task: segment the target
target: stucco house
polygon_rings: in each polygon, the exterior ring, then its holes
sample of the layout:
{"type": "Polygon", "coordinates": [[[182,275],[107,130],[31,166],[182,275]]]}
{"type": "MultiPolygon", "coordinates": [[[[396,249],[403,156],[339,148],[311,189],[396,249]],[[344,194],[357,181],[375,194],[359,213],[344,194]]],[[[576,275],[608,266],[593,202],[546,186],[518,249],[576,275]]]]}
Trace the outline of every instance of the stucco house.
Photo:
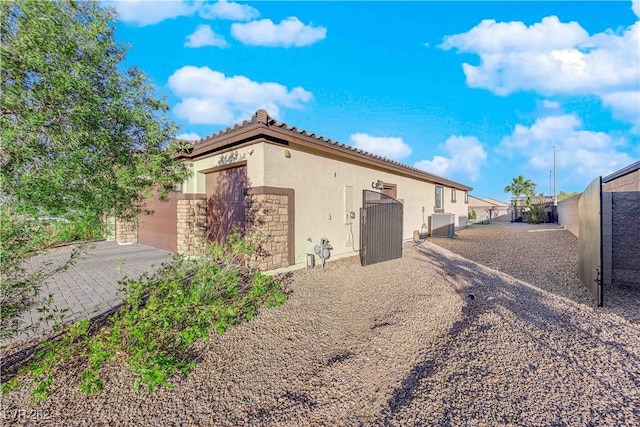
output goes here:
{"type": "Polygon", "coordinates": [[[274,120],[263,110],[258,110],[250,119],[196,141],[190,149],[179,156],[194,172],[168,202],[148,201],[147,209],[152,210],[154,215],[143,215],[137,230],[120,223],[116,228],[116,240],[120,242],[137,242],[186,254],[195,254],[200,240],[224,240],[233,227],[263,233],[266,255],[259,264],[260,269],[269,270],[296,265],[304,266],[322,238],[328,239],[331,259],[355,255],[365,250],[366,233],[387,231],[392,227],[398,241],[412,239],[414,230],[424,230],[423,224],[429,224],[429,215],[449,213],[456,226],[467,213],[467,196],[472,187],[361,150],[274,120]],[[366,206],[399,205],[394,226],[373,222],[373,213],[367,214],[366,206]]]}
{"type": "Polygon", "coordinates": [[[489,198],[482,198],[482,199],[469,195],[468,212],[470,216],[474,211],[476,215],[476,221],[482,222],[483,221],[510,221],[511,217],[510,213],[512,208],[509,204],[489,198]]]}
{"type": "Polygon", "coordinates": [[[512,208],[510,204],[490,198],[484,197],[486,198],[481,199],[494,205],[493,209],[491,213],[492,221],[503,222],[509,222],[511,217],[511,210],[512,208]]]}

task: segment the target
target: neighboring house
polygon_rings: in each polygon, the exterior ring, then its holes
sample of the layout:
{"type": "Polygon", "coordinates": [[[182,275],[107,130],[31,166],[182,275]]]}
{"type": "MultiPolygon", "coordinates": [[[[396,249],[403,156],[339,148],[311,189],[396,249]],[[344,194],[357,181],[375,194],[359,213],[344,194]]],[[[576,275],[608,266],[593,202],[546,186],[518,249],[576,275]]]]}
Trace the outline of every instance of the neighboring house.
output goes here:
{"type": "Polygon", "coordinates": [[[468,212],[470,216],[474,211],[476,215],[476,221],[480,222],[485,221],[511,221],[510,210],[510,206],[506,203],[487,198],[482,199],[469,195],[468,212]]]}
{"type": "Polygon", "coordinates": [[[493,199],[488,198],[481,199],[494,205],[491,211],[491,220],[494,221],[505,222],[509,222],[511,217],[511,206],[507,203],[493,199]]]}
{"type": "MultiPolygon", "coordinates": [[[[332,258],[355,255],[361,249],[364,197],[381,199],[370,203],[394,203],[401,207],[397,227],[398,239],[410,239],[434,213],[452,213],[457,227],[461,218],[467,215],[467,197],[470,187],[314,134],[274,120],[263,110],[258,110],[252,118],[197,141],[189,151],[179,156],[194,172],[169,202],[150,201],[148,206],[155,214],[144,217],[137,232],[119,223],[117,241],[134,241],[187,254],[196,253],[199,239],[224,240],[233,228],[258,231],[264,236],[267,255],[258,266],[262,269],[268,270],[295,265],[304,265],[322,238],[328,239],[332,258]]],[[[387,226],[381,223],[377,228],[384,232],[387,226]]]]}

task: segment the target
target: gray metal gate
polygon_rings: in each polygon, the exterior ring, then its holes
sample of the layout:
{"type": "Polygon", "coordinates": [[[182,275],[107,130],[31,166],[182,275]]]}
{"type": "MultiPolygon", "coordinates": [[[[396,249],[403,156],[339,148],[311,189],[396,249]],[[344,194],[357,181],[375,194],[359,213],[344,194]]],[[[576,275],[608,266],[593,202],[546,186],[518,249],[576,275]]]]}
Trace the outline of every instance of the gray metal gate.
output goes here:
{"type": "Polygon", "coordinates": [[[360,238],[361,242],[361,265],[368,265],[402,257],[403,207],[402,203],[392,197],[375,191],[363,190],[363,208],[361,208],[360,238]]]}
{"type": "Polygon", "coordinates": [[[590,183],[581,196],[579,202],[579,261],[578,270],[580,279],[583,284],[596,301],[599,306],[603,306],[602,273],[602,193],[601,176],[590,183]]]}

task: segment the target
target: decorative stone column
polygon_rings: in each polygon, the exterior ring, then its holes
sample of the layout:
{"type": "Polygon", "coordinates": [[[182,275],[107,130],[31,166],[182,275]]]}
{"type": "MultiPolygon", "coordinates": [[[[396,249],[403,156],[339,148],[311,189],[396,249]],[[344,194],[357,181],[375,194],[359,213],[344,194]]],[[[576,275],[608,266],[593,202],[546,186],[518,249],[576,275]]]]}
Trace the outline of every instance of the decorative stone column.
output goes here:
{"type": "Polygon", "coordinates": [[[178,196],[177,205],[177,252],[181,254],[192,256],[200,253],[201,246],[204,242],[206,230],[206,194],[182,194],[178,196]]]}
{"type": "Polygon", "coordinates": [[[271,270],[288,266],[295,263],[294,239],[294,189],[267,187],[256,187],[249,189],[246,202],[247,231],[261,235],[261,250],[252,266],[261,270],[271,270]]]}
{"type": "Polygon", "coordinates": [[[134,243],[138,243],[138,234],[137,227],[135,223],[124,221],[117,218],[115,226],[115,238],[116,242],[121,244],[134,243]]]}

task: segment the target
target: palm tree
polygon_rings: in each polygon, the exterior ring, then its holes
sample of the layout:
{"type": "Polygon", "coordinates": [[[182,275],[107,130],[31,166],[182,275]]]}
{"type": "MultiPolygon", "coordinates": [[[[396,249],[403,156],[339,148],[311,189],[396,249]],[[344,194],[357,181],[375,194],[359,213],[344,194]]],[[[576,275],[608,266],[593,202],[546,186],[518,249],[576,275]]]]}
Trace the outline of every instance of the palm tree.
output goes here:
{"type": "Polygon", "coordinates": [[[505,186],[504,191],[507,193],[512,193],[515,199],[514,202],[514,211],[519,204],[519,199],[522,194],[529,196],[535,193],[536,184],[520,175],[516,178],[512,178],[512,184],[505,186]]]}

